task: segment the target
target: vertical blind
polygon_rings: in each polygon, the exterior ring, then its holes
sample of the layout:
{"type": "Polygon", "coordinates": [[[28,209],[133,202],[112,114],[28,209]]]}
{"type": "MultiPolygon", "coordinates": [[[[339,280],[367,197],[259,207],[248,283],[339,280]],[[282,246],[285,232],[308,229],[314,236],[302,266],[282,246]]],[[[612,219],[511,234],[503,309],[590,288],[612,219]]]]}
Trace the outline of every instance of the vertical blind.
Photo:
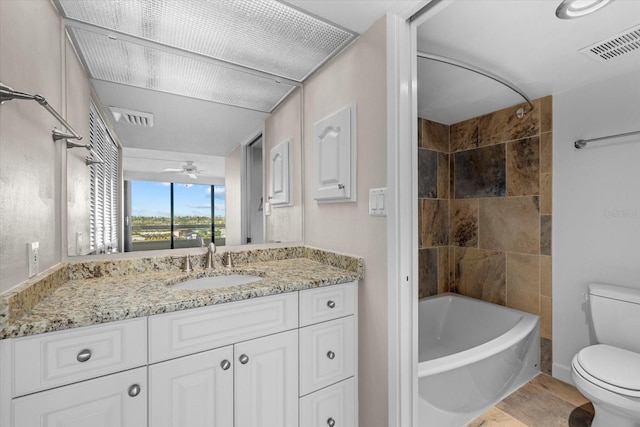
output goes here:
{"type": "Polygon", "coordinates": [[[90,189],[91,194],[90,209],[90,248],[92,253],[102,253],[116,251],[118,247],[118,219],[119,205],[118,188],[119,152],[118,147],[111,137],[93,101],[90,105],[89,120],[90,132],[90,143],[93,150],[103,162],[90,165],[90,178],[91,182],[90,189]]]}

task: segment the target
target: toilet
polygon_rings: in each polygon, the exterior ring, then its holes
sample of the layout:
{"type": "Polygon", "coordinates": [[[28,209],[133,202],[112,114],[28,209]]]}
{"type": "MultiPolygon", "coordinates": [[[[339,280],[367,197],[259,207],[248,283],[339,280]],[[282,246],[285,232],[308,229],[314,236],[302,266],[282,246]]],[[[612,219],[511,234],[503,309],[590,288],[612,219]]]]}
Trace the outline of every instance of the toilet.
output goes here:
{"type": "Polygon", "coordinates": [[[592,324],[597,344],[582,349],[573,357],[571,376],[575,386],[594,404],[595,414],[591,427],[640,427],[640,289],[634,289],[617,286],[600,284],[589,284],[589,304],[592,324]]]}

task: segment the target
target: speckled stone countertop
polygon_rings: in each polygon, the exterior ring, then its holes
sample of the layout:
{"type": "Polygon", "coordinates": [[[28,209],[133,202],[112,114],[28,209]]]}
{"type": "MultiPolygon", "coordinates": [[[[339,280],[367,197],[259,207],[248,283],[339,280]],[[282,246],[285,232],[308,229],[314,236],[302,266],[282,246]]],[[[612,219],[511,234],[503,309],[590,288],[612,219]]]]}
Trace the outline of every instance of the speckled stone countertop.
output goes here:
{"type": "Polygon", "coordinates": [[[76,278],[77,274],[70,273],[70,279],[61,284],[18,318],[8,320],[0,332],[0,339],[23,336],[78,327],[211,305],[349,282],[363,278],[362,259],[350,257],[348,261],[356,260],[356,268],[345,269],[339,255],[305,248],[301,257],[247,263],[231,268],[219,267],[209,270],[197,267],[190,274],[174,269],[139,273],[76,278]],[[248,274],[260,276],[260,280],[242,285],[203,290],[172,289],[171,285],[192,279],[229,274],[248,274]]]}

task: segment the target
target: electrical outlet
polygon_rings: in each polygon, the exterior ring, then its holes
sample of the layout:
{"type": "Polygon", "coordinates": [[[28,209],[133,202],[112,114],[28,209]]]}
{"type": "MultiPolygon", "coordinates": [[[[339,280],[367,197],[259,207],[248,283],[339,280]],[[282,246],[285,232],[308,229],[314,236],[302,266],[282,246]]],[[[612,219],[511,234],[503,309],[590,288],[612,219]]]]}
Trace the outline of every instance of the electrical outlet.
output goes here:
{"type": "Polygon", "coordinates": [[[76,254],[78,255],[82,255],[83,243],[83,233],[81,232],[77,232],[76,235],[76,254]]]}
{"type": "Polygon", "coordinates": [[[28,266],[28,277],[31,277],[35,275],[39,272],[39,242],[32,242],[27,244],[28,266]]]}

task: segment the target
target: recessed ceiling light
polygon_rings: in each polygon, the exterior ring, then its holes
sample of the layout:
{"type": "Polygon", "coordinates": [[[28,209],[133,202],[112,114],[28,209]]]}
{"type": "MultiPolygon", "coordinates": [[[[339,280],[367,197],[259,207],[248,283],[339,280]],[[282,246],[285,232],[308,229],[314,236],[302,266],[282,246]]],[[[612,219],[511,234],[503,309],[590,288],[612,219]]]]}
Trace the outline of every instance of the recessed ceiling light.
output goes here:
{"type": "Polygon", "coordinates": [[[584,16],[592,13],[602,8],[613,0],[563,0],[562,2],[556,11],[556,16],[561,19],[572,19],[584,16]]]}

